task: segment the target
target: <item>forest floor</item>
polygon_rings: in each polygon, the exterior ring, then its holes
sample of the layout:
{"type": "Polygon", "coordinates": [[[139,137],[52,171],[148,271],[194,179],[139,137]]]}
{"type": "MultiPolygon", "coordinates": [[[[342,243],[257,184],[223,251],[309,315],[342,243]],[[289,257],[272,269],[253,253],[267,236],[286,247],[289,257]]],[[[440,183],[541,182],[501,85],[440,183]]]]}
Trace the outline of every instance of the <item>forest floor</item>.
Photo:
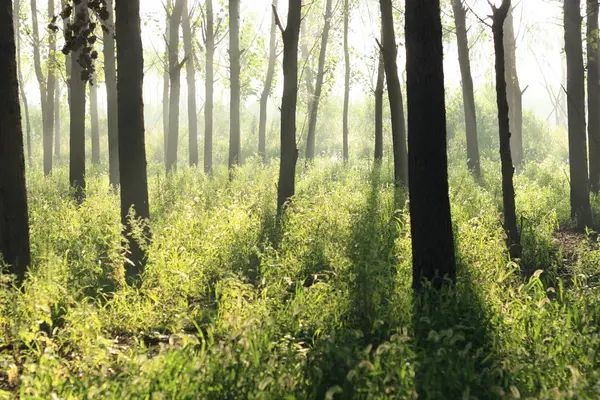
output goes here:
{"type": "MultiPolygon", "coordinates": [[[[375,171],[366,163],[344,164],[320,160],[308,171],[299,171],[297,194],[279,229],[275,226],[276,164],[264,167],[250,160],[229,182],[226,169],[209,179],[197,170],[184,168],[166,180],[155,164],[149,173],[153,241],[145,244],[150,256],[140,289],[123,284],[124,254],[121,245],[118,200],[101,171],[90,171],[87,200],[78,208],[69,198],[67,169],[57,169],[48,180],[37,173],[28,175],[33,265],[23,292],[12,289],[6,279],[0,290],[0,398],[138,398],[277,399],[422,398],[427,399],[600,398],[600,251],[596,234],[570,231],[568,183],[551,161],[527,165],[516,180],[518,214],[522,221],[523,258],[514,263],[507,258],[501,221],[500,178],[497,165],[484,161],[484,178],[476,183],[460,163],[451,167],[450,192],[459,270],[457,283],[440,292],[428,291],[414,296],[411,287],[411,244],[406,192],[394,192],[390,168],[375,171]]],[[[593,198],[594,215],[600,215],[600,200],[593,198]]]]}

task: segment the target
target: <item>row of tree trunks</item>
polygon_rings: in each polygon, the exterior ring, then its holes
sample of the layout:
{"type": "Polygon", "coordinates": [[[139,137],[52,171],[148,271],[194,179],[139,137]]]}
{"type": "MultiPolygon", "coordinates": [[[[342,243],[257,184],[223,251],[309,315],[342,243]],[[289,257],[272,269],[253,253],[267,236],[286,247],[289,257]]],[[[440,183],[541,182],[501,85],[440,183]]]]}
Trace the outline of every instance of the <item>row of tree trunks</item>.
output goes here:
{"type": "Polygon", "coordinates": [[[213,144],[213,120],[214,98],[214,53],[215,49],[214,26],[214,20],[212,0],[206,0],[205,8],[206,14],[205,34],[206,40],[206,73],[205,96],[205,135],[204,158],[204,172],[211,175],[213,168],[212,150],[213,144]]]}
{"type": "Polygon", "coordinates": [[[169,105],[169,124],[167,146],[166,168],[168,172],[176,169],[178,158],[179,128],[179,107],[181,83],[180,78],[183,64],[179,59],[179,29],[182,19],[184,4],[184,0],[176,0],[170,19],[169,26],[169,80],[170,84],[169,105]]]}
{"type": "Polygon", "coordinates": [[[240,71],[241,73],[240,58],[240,0],[229,0],[229,46],[230,68],[230,129],[229,152],[229,168],[239,165],[241,161],[241,137],[240,114],[241,92],[240,71]]]}
{"type": "MultiPolygon", "coordinates": [[[[26,125],[26,141],[28,165],[32,167],[31,128],[31,124],[26,93],[24,89],[24,80],[23,78],[20,57],[17,57],[17,74],[21,100],[23,104],[23,110],[25,115],[26,125]]],[[[21,0],[14,0],[14,26],[16,41],[17,54],[20,54],[21,48],[20,18],[19,17],[21,0]]]]}
{"type": "Polygon", "coordinates": [[[167,0],[165,8],[166,13],[165,36],[164,72],[163,73],[163,147],[165,164],[168,157],[169,123],[169,107],[170,102],[169,100],[170,80],[169,76],[170,68],[170,46],[171,42],[170,33],[170,24],[172,9],[172,0],[167,0]]]}
{"type": "MultiPolygon", "coordinates": [[[[44,172],[47,176],[51,172],[53,165],[53,142],[55,123],[54,115],[55,103],[56,75],[56,67],[57,63],[56,52],[56,33],[52,30],[48,30],[49,34],[49,46],[47,66],[47,83],[45,93],[47,98],[41,100],[47,104],[42,107],[42,112],[45,108],[45,116],[43,117],[44,133],[43,139],[44,167],[44,172]]],[[[48,20],[52,20],[55,14],[55,0],[48,0],[48,20]]]]}
{"type": "Polygon", "coordinates": [[[189,166],[195,166],[198,164],[198,124],[196,110],[197,106],[196,101],[195,59],[193,43],[191,19],[187,0],[185,0],[183,8],[183,17],[182,26],[184,49],[186,60],[186,77],[188,92],[188,114],[189,166]]]}
{"type": "MultiPolygon", "coordinates": [[[[275,15],[273,15],[270,30],[269,57],[266,77],[262,93],[260,97],[259,132],[258,135],[259,142],[258,147],[258,153],[263,163],[266,161],[266,136],[267,110],[268,100],[271,93],[273,80],[277,58],[277,47],[276,32],[277,28],[275,19],[275,15]]],[[[278,0],[273,0],[272,7],[276,9],[278,5],[278,0]]]]}

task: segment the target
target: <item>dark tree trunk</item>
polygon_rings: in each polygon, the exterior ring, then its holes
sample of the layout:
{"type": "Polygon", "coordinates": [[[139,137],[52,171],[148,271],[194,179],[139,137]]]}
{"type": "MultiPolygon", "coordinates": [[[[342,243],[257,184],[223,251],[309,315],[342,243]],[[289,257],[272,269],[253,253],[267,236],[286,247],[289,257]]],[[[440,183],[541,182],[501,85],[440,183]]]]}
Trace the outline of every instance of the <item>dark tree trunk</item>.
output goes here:
{"type": "Polygon", "coordinates": [[[298,87],[298,47],[300,32],[302,0],[289,0],[289,5],[286,28],[283,34],[284,51],[283,62],[283,72],[284,76],[281,115],[281,150],[278,189],[278,215],[280,215],[286,203],[295,194],[295,174],[298,152],[296,141],[296,114],[298,87]]]}
{"type": "Polygon", "coordinates": [[[204,173],[211,174],[213,169],[212,145],[213,139],[213,112],[214,102],[213,98],[214,94],[214,51],[215,49],[213,11],[212,0],[206,0],[206,50],[206,75],[205,98],[205,132],[204,155],[204,173]]]}
{"type": "Polygon", "coordinates": [[[307,138],[306,157],[307,161],[311,161],[315,157],[316,135],[316,131],[318,112],[324,77],[327,48],[332,18],[332,0],[327,0],[324,18],[324,26],[321,38],[321,43],[318,68],[314,92],[310,106],[309,122],[307,138]]]}
{"type": "Polygon", "coordinates": [[[104,50],[104,67],[107,97],[107,114],[108,136],[109,168],[110,184],[116,188],[119,184],[119,172],[118,133],[118,110],[117,87],[114,30],[114,11],[113,0],[107,0],[107,8],[109,12],[109,17],[105,22],[109,28],[103,32],[104,50]]]}
{"type": "Polygon", "coordinates": [[[30,263],[29,225],[25,176],[25,166],[23,148],[23,135],[21,125],[15,39],[15,33],[13,24],[12,1],[0,4],[0,94],[0,159],[3,165],[0,169],[0,258],[10,265],[9,272],[16,275],[17,284],[23,282],[27,268],[30,263]]]}
{"type": "Polygon", "coordinates": [[[384,59],[385,73],[387,81],[389,102],[391,111],[395,182],[397,186],[407,185],[408,181],[408,168],[406,142],[406,132],[403,101],[397,65],[397,50],[395,38],[392,3],[391,0],[380,0],[380,4],[382,20],[382,29],[383,35],[381,44],[384,59]]]}
{"type": "Polygon", "coordinates": [[[444,277],[454,281],[456,273],[455,257],[448,188],[446,136],[446,120],[443,63],[442,29],[439,0],[406,0],[406,20],[405,29],[407,60],[408,134],[410,174],[409,181],[410,207],[413,260],[413,288],[419,289],[423,280],[432,281],[434,287],[441,287],[444,277]]]}
{"type": "MultiPolygon", "coordinates": [[[[22,74],[22,69],[20,57],[17,57],[17,65],[18,83],[21,99],[23,103],[23,110],[25,115],[26,125],[26,142],[27,152],[28,166],[32,168],[31,129],[31,123],[29,113],[28,102],[25,90],[24,89],[24,82],[22,74]]],[[[14,0],[14,25],[16,40],[17,55],[19,55],[21,50],[20,23],[19,12],[20,14],[20,0],[14,0]]]]}
{"type": "Polygon", "coordinates": [[[182,28],[183,34],[184,48],[186,59],[186,75],[188,94],[188,127],[189,149],[189,166],[196,166],[198,163],[198,124],[197,117],[195,66],[195,60],[193,47],[191,23],[187,0],[185,0],[183,8],[183,21],[182,28]]]}
{"type": "Polygon", "coordinates": [[[100,145],[99,128],[98,105],[98,99],[97,80],[95,74],[89,84],[90,113],[91,121],[91,161],[94,166],[100,163],[100,145]]]}
{"type": "MultiPolygon", "coordinates": [[[[54,116],[55,102],[56,72],[56,33],[49,29],[49,49],[47,66],[48,66],[46,94],[46,116],[45,114],[46,125],[45,129],[47,133],[44,137],[44,171],[46,175],[50,174],[53,166],[53,156],[54,116]]],[[[55,4],[54,0],[48,0],[48,20],[53,20],[55,9],[55,4]]]]}
{"type": "Polygon", "coordinates": [[[495,52],[496,87],[497,98],[499,133],[503,198],[504,226],[507,236],[507,244],[511,258],[516,258],[520,257],[521,249],[516,217],[515,194],[513,180],[515,169],[514,171],[510,142],[511,134],[509,120],[509,105],[507,93],[507,86],[505,66],[504,26],[510,7],[511,0],[504,0],[500,8],[493,7],[493,32],[495,52]]]}
{"type": "Polygon", "coordinates": [[[466,21],[466,11],[461,0],[452,0],[456,29],[459,62],[461,74],[464,114],[466,131],[467,157],[467,165],[470,171],[476,176],[481,176],[479,149],[478,144],[477,127],[475,103],[473,82],[470,63],[466,21]]]}
{"type": "MultiPolygon", "coordinates": [[[[65,55],[65,81],[67,92],[67,107],[70,114],[71,94],[71,79],[72,61],[72,57],[71,53],[65,55]]],[[[67,30],[68,22],[69,24],[72,20],[71,18],[63,19],[63,32],[67,30]]],[[[59,148],[59,153],[60,151],[60,141],[58,144],[59,148]]],[[[69,125],[70,123],[70,117],[69,119],[69,125]]],[[[70,125],[69,130],[70,132],[70,125]]]]}
{"type": "MultiPolygon", "coordinates": [[[[129,244],[130,253],[128,258],[133,262],[125,264],[128,281],[132,283],[137,281],[145,263],[146,257],[145,251],[132,236],[132,225],[129,216],[130,209],[134,209],[136,218],[142,222],[146,227],[149,220],[149,210],[145,144],[143,92],[143,50],[141,37],[140,0],[116,0],[116,30],[118,38],[117,43],[117,62],[118,70],[117,89],[118,93],[119,153],[121,192],[121,220],[124,227],[124,235],[129,244]]],[[[145,235],[149,239],[150,230],[144,229],[145,235]]]]}
{"type": "Polygon", "coordinates": [[[348,139],[349,132],[348,123],[350,88],[350,76],[351,72],[350,65],[350,56],[348,40],[349,28],[349,15],[350,11],[349,4],[349,0],[345,0],[344,7],[344,49],[345,71],[345,88],[344,93],[343,116],[343,127],[342,131],[343,137],[343,158],[346,162],[349,158],[348,139]]]}
{"type": "Polygon", "coordinates": [[[565,0],[564,7],[565,48],[567,63],[568,130],[570,177],[571,188],[570,192],[571,208],[571,216],[577,227],[582,229],[591,226],[591,212],[589,192],[585,112],[585,85],[582,44],[581,26],[582,20],[580,10],[580,0],[565,0]]]}
{"type": "Polygon", "coordinates": [[[592,192],[598,193],[600,186],[600,79],[598,58],[600,55],[600,42],[598,38],[598,29],[599,7],[598,0],[587,0],[587,44],[588,76],[587,85],[588,95],[588,130],[589,152],[590,186],[592,192]]]}
{"type": "Polygon", "coordinates": [[[385,80],[385,76],[383,55],[380,51],[379,59],[377,81],[375,91],[375,143],[374,158],[376,162],[381,162],[383,158],[383,99],[385,80]]]}
{"type": "Polygon", "coordinates": [[[59,159],[61,155],[61,149],[60,151],[61,143],[61,90],[60,86],[57,81],[57,84],[55,90],[55,99],[54,97],[55,107],[54,118],[55,122],[54,145],[54,158],[59,159]]]}
{"type": "MultiPolygon", "coordinates": [[[[86,184],[85,179],[85,127],[86,105],[86,81],[82,79],[82,74],[83,70],[78,61],[82,50],[77,50],[72,53],[71,58],[71,69],[72,75],[70,81],[71,93],[70,108],[70,184],[74,192],[74,196],[77,202],[81,203],[85,196],[85,188],[86,184]]],[[[87,4],[87,0],[82,0],[75,8],[75,22],[86,26],[89,19],[87,4]]]]}
{"type": "Polygon", "coordinates": [[[32,38],[33,52],[34,68],[40,92],[40,100],[42,120],[42,131],[43,153],[44,158],[43,161],[45,175],[47,175],[51,172],[52,166],[52,152],[47,150],[52,148],[52,132],[48,130],[47,115],[47,98],[46,83],[42,68],[40,53],[40,41],[37,8],[37,0],[31,0],[32,31],[31,32],[32,38]],[[47,158],[49,154],[51,158],[47,158]]]}
{"type": "Polygon", "coordinates": [[[230,102],[230,132],[229,155],[229,169],[240,164],[241,147],[240,126],[240,98],[241,94],[240,79],[240,0],[229,0],[230,36],[229,48],[230,66],[230,79],[231,89],[230,93],[231,97],[230,102]]]}
{"type": "MultiPolygon", "coordinates": [[[[269,57],[266,79],[265,77],[265,84],[260,99],[259,136],[258,134],[259,144],[258,153],[261,158],[263,163],[266,161],[266,132],[268,99],[271,93],[276,61],[276,50],[277,48],[276,33],[277,28],[274,15],[273,15],[270,32],[269,57]]],[[[272,6],[276,8],[278,5],[278,0],[273,0],[272,6]]]]}
{"type": "Polygon", "coordinates": [[[176,169],[178,160],[179,119],[179,111],[181,83],[180,78],[183,65],[179,60],[179,27],[182,19],[184,0],[176,0],[171,17],[169,25],[169,68],[170,84],[169,107],[169,123],[167,147],[167,159],[166,168],[168,172],[176,169]]]}
{"type": "Polygon", "coordinates": [[[165,47],[164,64],[165,66],[163,76],[163,145],[165,166],[167,166],[168,155],[169,129],[169,108],[170,100],[169,102],[170,79],[169,75],[170,63],[170,27],[172,0],[167,0],[166,7],[166,16],[165,47]]]}
{"type": "Polygon", "coordinates": [[[509,120],[511,136],[510,145],[513,158],[513,162],[517,172],[520,171],[523,161],[522,117],[522,95],[519,82],[516,64],[516,43],[514,30],[513,15],[512,9],[510,9],[506,18],[504,28],[505,32],[504,37],[504,45],[505,51],[507,94],[509,105],[509,120]]]}

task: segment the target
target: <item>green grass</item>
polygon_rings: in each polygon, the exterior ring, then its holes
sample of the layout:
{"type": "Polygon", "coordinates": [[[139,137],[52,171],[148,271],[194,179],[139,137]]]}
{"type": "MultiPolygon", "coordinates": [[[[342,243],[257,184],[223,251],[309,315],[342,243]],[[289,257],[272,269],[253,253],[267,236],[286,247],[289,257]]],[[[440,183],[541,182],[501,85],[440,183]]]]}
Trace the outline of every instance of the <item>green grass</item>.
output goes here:
{"type": "Polygon", "coordinates": [[[150,194],[153,240],[148,246],[149,262],[139,290],[124,286],[118,197],[110,191],[106,173],[90,171],[87,200],[78,209],[70,199],[66,169],[59,169],[47,180],[37,172],[28,175],[33,265],[23,293],[10,288],[10,281],[0,288],[0,398],[31,398],[276,399],[417,398],[448,399],[541,398],[600,398],[600,252],[591,237],[583,239],[575,255],[566,258],[552,233],[569,225],[568,186],[561,162],[552,157],[543,163],[529,164],[516,179],[518,213],[523,229],[524,254],[520,266],[507,259],[502,228],[499,165],[484,159],[484,179],[475,183],[459,160],[451,163],[451,199],[459,268],[457,284],[438,293],[426,290],[420,297],[412,296],[410,229],[405,192],[394,193],[389,164],[378,171],[364,161],[349,165],[320,159],[310,171],[299,170],[297,194],[278,231],[275,225],[277,163],[264,167],[250,160],[229,183],[224,169],[210,179],[198,170],[184,168],[166,180],[159,165],[150,166],[150,194]]]}

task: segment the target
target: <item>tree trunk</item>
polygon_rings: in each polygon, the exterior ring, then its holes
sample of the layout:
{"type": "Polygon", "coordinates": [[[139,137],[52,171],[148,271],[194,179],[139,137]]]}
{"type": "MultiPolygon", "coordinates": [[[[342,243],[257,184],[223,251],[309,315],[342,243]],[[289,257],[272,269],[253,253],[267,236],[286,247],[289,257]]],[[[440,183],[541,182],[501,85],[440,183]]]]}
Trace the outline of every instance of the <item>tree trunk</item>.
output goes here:
{"type": "Polygon", "coordinates": [[[383,99],[385,80],[383,53],[380,51],[379,57],[377,81],[375,91],[375,146],[374,157],[375,161],[380,163],[383,158],[383,99]]]}
{"type": "Polygon", "coordinates": [[[54,158],[58,160],[61,155],[61,106],[61,91],[60,84],[57,83],[55,90],[55,96],[54,100],[55,104],[54,113],[55,126],[54,141],[54,158]]]}
{"type": "MultiPolygon", "coordinates": [[[[48,69],[46,93],[46,113],[45,117],[47,134],[45,135],[44,152],[44,170],[46,175],[50,174],[53,166],[54,111],[55,107],[56,67],[57,62],[56,55],[56,34],[53,30],[49,30],[49,48],[47,65],[48,69]]],[[[55,11],[55,4],[54,0],[48,0],[48,21],[53,19],[55,11]]]]}
{"type": "Polygon", "coordinates": [[[387,79],[388,95],[391,111],[395,182],[397,186],[407,185],[408,181],[408,167],[406,143],[406,133],[403,101],[397,65],[397,50],[395,38],[392,3],[391,0],[380,0],[383,36],[381,45],[384,59],[385,74],[387,79]]]}
{"type": "MultiPolygon", "coordinates": [[[[70,108],[70,183],[73,190],[75,199],[78,203],[82,202],[85,196],[85,188],[86,184],[85,179],[85,128],[86,106],[86,81],[82,79],[82,74],[83,70],[78,61],[81,54],[81,49],[72,52],[71,58],[71,70],[70,89],[71,93],[70,108]]],[[[75,8],[75,23],[86,26],[89,19],[87,4],[87,0],[82,0],[75,8]]]]}
{"type": "Polygon", "coordinates": [[[590,188],[593,193],[598,193],[600,186],[600,83],[599,64],[598,59],[600,55],[599,47],[600,43],[598,36],[598,29],[599,7],[598,0],[587,0],[587,44],[588,76],[587,85],[588,95],[588,130],[589,152],[590,188]]]}
{"type": "Polygon", "coordinates": [[[230,103],[230,132],[229,155],[229,169],[240,164],[241,148],[240,125],[240,64],[240,0],[229,0],[229,7],[230,41],[229,46],[230,68],[230,79],[231,89],[230,94],[231,98],[230,103]]]}
{"type": "Polygon", "coordinates": [[[511,153],[513,156],[513,162],[516,169],[517,173],[520,171],[523,161],[522,117],[522,95],[519,82],[516,64],[516,44],[513,19],[513,11],[510,9],[506,18],[504,29],[505,30],[504,39],[506,70],[507,93],[509,105],[509,118],[511,137],[511,153]]]}
{"type": "Polygon", "coordinates": [[[170,34],[170,25],[172,4],[172,0],[167,0],[166,9],[166,16],[165,47],[164,64],[165,66],[163,76],[163,136],[164,156],[165,166],[167,166],[168,155],[169,129],[169,108],[170,100],[169,102],[170,79],[169,75],[170,65],[170,41],[171,43],[170,34]]]}
{"type": "MultiPolygon", "coordinates": [[[[65,76],[66,82],[65,80],[67,91],[67,107],[70,113],[71,95],[71,80],[72,60],[72,56],[70,52],[65,55],[65,76]]],[[[73,20],[70,18],[64,18],[63,21],[63,32],[67,31],[68,24],[73,20]]],[[[60,146],[60,142],[58,145],[60,146]]],[[[70,131],[70,125],[69,128],[70,131]]],[[[69,122],[70,124],[70,119],[69,122]]]]}
{"type": "Polygon", "coordinates": [[[119,184],[118,122],[117,78],[116,73],[115,48],[114,31],[114,11],[113,0],[107,0],[107,9],[109,13],[109,17],[105,22],[109,28],[103,32],[104,50],[104,65],[105,81],[107,96],[107,113],[108,135],[109,171],[110,183],[115,189],[119,184]]]}
{"type": "Polygon", "coordinates": [[[296,114],[298,87],[298,47],[300,32],[302,0],[289,0],[289,5],[286,28],[283,34],[284,51],[283,62],[283,72],[284,76],[281,115],[281,147],[280,166],[278,186],[278,216],[282,212],[286,203],[295,194],[295,175],[298,152],[296,141],[296,114]]]}
{"type": "Polygon", "coordinates": [[[307,44],[308,37],[306,31],[305,24],[301,24],[301,35],[302,39],[300,45],[300,49],[304,63],[303,73],[307,96],[306,102],[307,106],[308,114],[312,108],[315,90],[314,85],[314,76],[313,71],[310,65],[310,53],[307,44]]]}
{"type": "Polygon", "coordinates": [[[179,119],[180,90],[181,86],[180,78],[183,65],[179,60],[179,25],[180,27],[183,12],[184,0],[176,0],[171,17],[169,25],[169,68],[170,84],[169,107],[169,125],[167,147],[167,159],[166,168],[168,172],[176,169],[178,160],[179,119]]]}
{"type": "MultiPolygon", "coordinates": [[[[271,93],[277,55],[276,52],[277,47],[276,34],[277,28],[274,15],[273,14],[270,32],[269,57],[267,72],[265,83],[260,99],[259,130],[258,138],[259,144],[258,153],[261,158],[263,163],[266,161],[266,134],[267,112],[268,99],[271,93]]],[[[278,0],[273,0],[272,7],[278,8],[278,0]]]]}
{"type": "Polygon", "coordinates": [[[128,258],[133,262],[125,264],[127,278],[130,283],[137,282],[146,260],[145,250],[132,236],[133,226],[129,217],[130,209],[134,209],[136,218],[143,223],[145,236],[149,238],[150,234],[147,224],[149,220],[149,210],[144,127],[143,96],[143,51],[141,35],[140,0],[116,0],[116,30],[119,36],[117,43],[117,61],[118,71],[117,89],[118,93],[119,153],[121,192],[121,220],[124,227],[124,235],[129,244],[129,253],[128,258]]]}
{"type": "Polygon", "coordinates": [[[189,149],[189,166],[196,166],[198,163],[198,125],[197,116],[195,66],[195,61],[193,48],[191,22],[187,0],[185,0],[183,8],[183,20],[182,29],[183,33],[184,49],[186,57],[186,76],[188,92],[188,127],[189,149]]]}
{"type": "Polygon", "coordinates": [[[100,163],[100,146],[99,129],[98,106],[97,81],[96,76],[94,75],[88,86],[89,88],[90,109],[91,125],[91,148],[92,158],[91,160],[93,165],[96,165],[100,163]]]}
{"type": "MultiPolygon", "coordinates": [[[[17,68],[18,84],[20,92],[20,96],[23,103],[23,110],[25,115],[26,125],[26,142],[27,152],[28,166],[32,168],[31,128],[31,124],[28,105],[28,102],[25,90],[24,80],[22,74],[22,64],[19,55],[17,58],[17,68]]],[[[14,24],[16,43],[17,55],[21,54],[20,20],[19,16],[20,10],[20,0],[14,0],[14,24]]]]}
{"type": "Polygon", "coordinates": [[[23,146],[23,137],[20,111],[14,24],[12,10],[12,1],[0,4],[0,94],[0,157],[2,164],[0,170],[0,256],[9,266],[9,273],[16,275],[17,284],[23,283],[26,271],[30,263],[30,252],[29,229],[23,146]]]}
{"type": "Polygon", "coordinates": [[[206,0],[206,62],[206,75],[205,98],[205,132],[204,155],[204,170],[206,174],[211,174],[213,169],[212,154],[213,131],[214,77],[214,51],[215,49],[213,11],[212,0],[206,0]]]}
{"type": "Polygon", "coordinates": [[[459,63],[461,72],[462,88],[464,113],[466,132],[467,156],[467,165],[470,171],[476,176],[481,176],[477,129],[476,112],[474,94],[473,82],[470,63],[466,21],[466,11],[461,0],[452,0],[455,21],[459,63]]]}
{"type": "Polygon", "coordinates": [[[448,189],[445,95],[444,86],[442,31],[439,1],[406,0],[406,20],[405,29],[407,60],[408,132],[410,173],[409,184],[413,262],[413,288],[419,289],[423,280],[432,281],[434,287],[440,287],[444,283],[443,278],[454,280],[456,275],[455,256],[448,189]]]}
{"type": "Polygon", "coordinates": [[[321,43],[317,76],[314,91],[314,95],[312,99],[310,110],[308,131],[307,138],[306,157],[307,161],[311,161],[315,157],[316,135],[316,131],[318,111],[324,78],[326,55],[329,36],[329,32],[331,27],[332,13],[332,0],[327,0],[324,18],[324,26],[321,38],[321,43]]]}
{"type": "Polygon", "coordinates": [[[564,7],[565,47],[567,61],[568,133],[569,148],[571,216],[577,227],[581,229],[592,225],[589,192],[585,112],[585,86],[582,45],[580,4],[580,0],[565,0],[564,7]]]}
{"type": "Polygon", "coordinates": [[[348,42],[349,26],[349,15],[350,11],[349,4],[349,0],[345,0],[344,7],[344,48],[345,70],[345,88],[344,93],[343,116],[343,158],[346,162],[349,159],[348,138],[349,131],[348,124],[349,102],[350,92],[350,76],[351,72],[350,65],[350,55],[348,42]]]}
{"type": "Polygon", "coordinates": [[[40,42],[37,9],[37,0],[31,0],[32,29],[31,33],[32,37],[34,68],[40,92],[40,100],[42,120],[42,131],[43,153],[44,157],[43,162],[45,176],[51,172],[52,164],[52,149],[52,132],[48,130],[47,113],[47,98],[46,83],[42,68],[40,53],[40,42]],[[49,148],[51,152],[47,152],[49,148]]]}

